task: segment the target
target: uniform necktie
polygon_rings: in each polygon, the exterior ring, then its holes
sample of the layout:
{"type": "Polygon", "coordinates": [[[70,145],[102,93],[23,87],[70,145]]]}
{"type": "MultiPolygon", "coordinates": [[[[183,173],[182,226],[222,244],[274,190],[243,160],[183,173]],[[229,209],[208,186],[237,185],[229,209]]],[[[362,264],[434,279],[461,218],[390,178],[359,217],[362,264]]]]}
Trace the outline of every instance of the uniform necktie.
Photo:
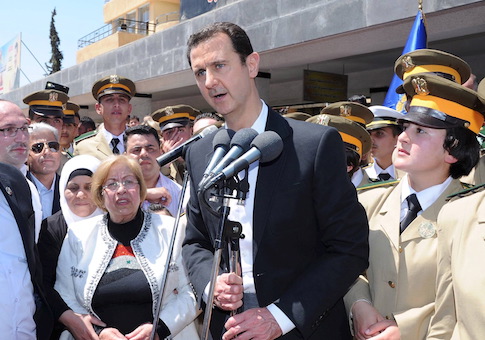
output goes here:
{"type": "Polygon", "coordinates": [[[118,138],[113,138],[111,141],[112,148],[113,154],[120,154],[120,151],[117,146],[119,142],[120,142],[118,138]]]}
{"type": "Polygon", "coordinates": [[[383,173],[385,172],[381,173],[378,176],[378,178],[382,181],[386,181],[390,179],[391,177],[392,176],[388,173],[383,173]]]}
{"type": "Polygon", "coordinates": [[[422,210],[422,209],[417,198],[416,194],[413,193],[406,198],[406,200],[408,204],[408,211],[403,219],[400,224],[400,229],[401,233],[405,230],[410,223],[417,217],[418,212],[422,210]]]}

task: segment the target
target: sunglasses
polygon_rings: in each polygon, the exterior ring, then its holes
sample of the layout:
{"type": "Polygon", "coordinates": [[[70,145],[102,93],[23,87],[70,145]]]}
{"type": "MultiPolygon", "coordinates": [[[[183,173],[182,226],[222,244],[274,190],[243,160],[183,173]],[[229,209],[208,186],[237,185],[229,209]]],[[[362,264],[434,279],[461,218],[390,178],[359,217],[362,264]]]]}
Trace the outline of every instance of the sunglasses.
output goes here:
{"type": "Polygon", "coordinates": [[[59,143],[55,141],[50,141],[52,142],[41,142],[32,144],[31,149],[34,153],[38,154],[42,152],[44,149],[44,148],[46,144],[50,152],[58,152],[60,148],[60,144],[59,143]]]}

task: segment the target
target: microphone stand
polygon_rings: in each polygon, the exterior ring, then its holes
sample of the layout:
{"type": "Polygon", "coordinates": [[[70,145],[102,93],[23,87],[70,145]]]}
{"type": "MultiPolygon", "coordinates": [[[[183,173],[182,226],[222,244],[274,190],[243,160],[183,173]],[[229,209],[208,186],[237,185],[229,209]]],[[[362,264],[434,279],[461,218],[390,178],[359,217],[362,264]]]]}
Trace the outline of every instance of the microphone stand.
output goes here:
{"type": "MultiPolygon", "coordinates": [[[[242,225],[238,222],[231,221],[227,219],[230,212],[229,201],[231,199],[238,198],[240,195],[233,197],[225,192],[232,193],[235,189],[239,190],[240,185],[232,178],[224,181],[222,186],[219,188],[222,193],[222,205],[219,210],[219,221],[218,232],[214,241],[214,257],[211,272],[208,299],[205,310],[202,332],[202,339],[207,340],[209,337],[209,332],[214,302],[214,297],[215,283],[219,272],[219,268],[225,243],[229,244],[230,255],[230,259],[229,263],[230,271],[240,275],[238,268],[239,260],[239,241],[242,231],[242,225]]],[[[200,192],[201,199],[213,214],[214,212],[205,199],[205,192],[200,192]]],[[[231,315],[235,315],[236,311],[231,311],[231,315]]],[[[245,199],[246,194],[242,195],[245,199]]]]}
{"type": "Polygon", "coordinates": [[[171,237],[168,250],[166,263],[164,269],[161,281],[161,284],[153,322],[152,329],[149,340],[154,340],[158,324],[162,301],[168,275],[168,272],[173,252],[177,234],[181,214],[182,214],[184,198],[187,187],[189,175],[185,169],[183,176],[183,181],[179,200],[177,208],[177,213],[172,234],[171,237]]]}

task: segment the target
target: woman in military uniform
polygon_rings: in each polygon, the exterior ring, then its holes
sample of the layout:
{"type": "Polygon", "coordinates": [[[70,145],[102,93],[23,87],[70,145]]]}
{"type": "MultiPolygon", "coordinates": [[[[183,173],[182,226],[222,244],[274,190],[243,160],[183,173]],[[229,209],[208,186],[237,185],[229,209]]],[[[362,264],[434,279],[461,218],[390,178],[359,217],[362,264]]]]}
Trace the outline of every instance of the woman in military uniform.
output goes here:
{"type": "Polygon", "coordinates": [[[394,166],[407,173],[397,185],[386,188],[380,196],[365,195],[368,200],[359,199],[366,209],[369,219],[370,264],[365,277],[361,276],[345,297],[346,306],[352,319],[356,339],[408,339],[413,340],[426,339],[431,318],[434,312],[436,268],[437,236],[436,218],[448,195],[464,189],[458,178],[469,172],[478,161],[479,148],[476,136],[484,120],[485,106],[475,92],[449,80],[431,74],[414,74],[404,80],[404,89],[408,97],[412,97],[409,111],[402,121],[404,130],[399,136],[394,155],[394,166]]]}

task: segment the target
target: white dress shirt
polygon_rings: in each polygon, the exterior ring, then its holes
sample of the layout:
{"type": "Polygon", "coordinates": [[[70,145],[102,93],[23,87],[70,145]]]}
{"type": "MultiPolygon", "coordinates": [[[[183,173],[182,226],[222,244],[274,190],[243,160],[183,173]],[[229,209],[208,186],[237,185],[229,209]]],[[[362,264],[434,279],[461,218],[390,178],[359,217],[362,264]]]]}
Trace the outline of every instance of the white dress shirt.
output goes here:
{"type": "MultiPolygon", "coordinates": [[[[155,186],[157,188],[162,187],[166,188],[169,192],[171,196],[171,203],[166,207],[167,209],[173,217],[176,217],[178,205],[179,203],[181,190],[181,186],[177,183],[164,175],[160,172],[159,178],[155,186]]],[[[142,204],[142,209],[147,210],[150,204],[146,199],[142,204]]],[[[185,205],[182,207],[182,214],[185,210],[185,205]]]]}
{"type": "Polygon", "coordinates": [[[2,234],[0,238],[0,331],[1,339],[18,340],[36,339],[36,326],[33,318],[36,308],[33,295],[34,291],[28,266],[25,252],[22,240],[18,226],[14,216],[2,191],[0,191],[0,223],[2,226],[2,234]]]}
{"type": "Polygon", "coordinates": [[[396,179],[395,169],[393,164],[392,164],[388,167],[386,169],[382,169],[377,163],[374,159],[374,162],[369,166],[365,168],[365,170],[369,178],[374,179],[378,178],[378,176],[382,173],[386,173],[390,175],[392,177],[389,179],[396,179]]]}
{"type": "Polygon", "coordinates": [[[123,154],[125,150],[124,145],[123,139],[125,133],[124,132],[119,135],[114,135],[110,132],[105,129],[103,124],[103,126],[100,129],[100,131],[106,139],[109,146],[112,151],[111,139],[116,138],[120,141],[117,145],[117,147],[120,153],[118,154],[123,154]]]}

